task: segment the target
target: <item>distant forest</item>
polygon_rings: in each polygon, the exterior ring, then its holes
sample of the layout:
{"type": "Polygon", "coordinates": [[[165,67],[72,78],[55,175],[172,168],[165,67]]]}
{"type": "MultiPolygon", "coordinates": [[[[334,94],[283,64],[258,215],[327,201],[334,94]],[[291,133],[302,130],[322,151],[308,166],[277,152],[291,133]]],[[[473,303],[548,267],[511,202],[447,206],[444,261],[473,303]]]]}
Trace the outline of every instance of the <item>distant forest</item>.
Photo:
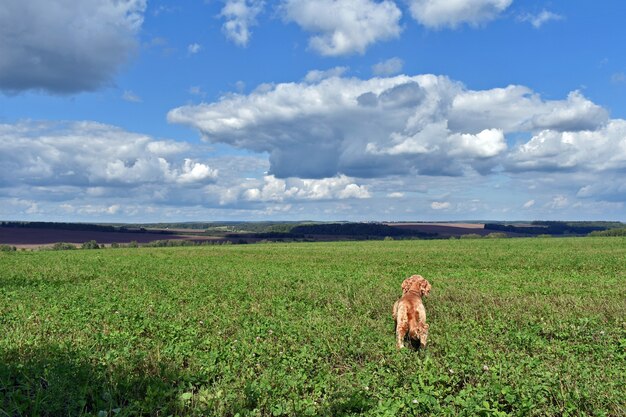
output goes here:
{"type": "Polygon", "coordinates": [[[312,224],[295,226],[291,229],[291,233],[310,235],[354,236],[393,237],[411,236],[425,238],[432,238],[437,236],[437,234],[417,231],[398,227],[394,227],[379,223],[325,223],[323,224],[312,224]]]}
{"type": "Polygon", "coordinates": [[[552,235],[585,235],[593,232],[624,227],[624,224],[620,222],[605,222],[601,221],[593,222],[586,221],[576,222],[548,221],[533,221],[530,226],[520,226],[495,223],[485,223],[485,229],[499,231],[533,235],[547,234],[552,235]]]}

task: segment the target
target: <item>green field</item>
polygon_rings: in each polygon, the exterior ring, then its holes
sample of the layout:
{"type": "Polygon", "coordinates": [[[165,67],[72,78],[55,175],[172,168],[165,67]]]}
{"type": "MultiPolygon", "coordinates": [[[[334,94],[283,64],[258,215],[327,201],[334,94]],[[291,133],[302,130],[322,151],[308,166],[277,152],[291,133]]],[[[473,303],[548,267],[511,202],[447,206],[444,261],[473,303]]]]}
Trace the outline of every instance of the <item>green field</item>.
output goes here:
{"type": "Polygon", "coordinates": [[[206,415],[233,416],[328,415],[557,416],[575,415],[625,416],[626,408],[626,238],[506,239],[238,245],[201,247],[120,249],[0,253],[0,416],[71,415],[123,416],[128,415],[206,415]],[[425,302],[430,326],[430,345],[424,351],[396,350],[390,307],[400,295],[401,280],[417,272],[427,278],[434,288],[425,302]]]}

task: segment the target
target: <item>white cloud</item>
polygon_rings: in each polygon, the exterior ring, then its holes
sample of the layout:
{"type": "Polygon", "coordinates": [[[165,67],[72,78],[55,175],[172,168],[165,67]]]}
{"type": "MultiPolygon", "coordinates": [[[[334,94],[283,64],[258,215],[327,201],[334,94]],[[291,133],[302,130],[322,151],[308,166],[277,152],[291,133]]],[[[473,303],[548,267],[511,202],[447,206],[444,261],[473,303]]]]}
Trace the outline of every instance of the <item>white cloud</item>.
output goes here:
{"type": "Polygon", "coordinates": [[[431,208],[434,210],[445,210],[451,208],[451,204],[448,202],[432,202],[431,204],[431,208]]]}
{"type": "Polygon", "coordinates": [[[187,50],[189,54],[197,54],[202,48],[202,46],[201,45],[197,43],[193,43],[193,44],[188,45],[187,50]]]}
{"type": "Polygon", "coordinates": [[[161,141],[152,141],[147,144],[146,149],[149,153],[165,157],[165,156],[176,155],[190,150],[190,147],[188,143],[183,142],[167,141],[163,140],[161,141]]]}
{"type": "Polygon", "coordinates": [[[532,199],[524,203],[522,207],[525,209],[529,209],[535,205],[535,200],[532,199]]]}
{"type": "Polygon", "coordinates": [[[555,21],[562,20],[563,16],[557,14],[544,9],[540,13],[536,14],[526,14],[518,16],[518,20],[525,22],[529,22],[534,28],[538,29],[546,23],[550,21],[555,21]]]}
{"type": "Polygon", "coordinates": [[[266,201],[281,202],[285,200],[326,200],[331,199],[370,198],[370,194],[366,187],[357,185],[352,179],[342,175],[335,177],[317,180],[293,178],[285,179],[278,179],[272,175],[264,176],[264,184],[258,188],[250,188],[243,191],[242,196],[244,200],[253,201],[266,201]]]}
{"type": "Polygon", "coordinates": [[[216,178],[218,172],[206,165],[187,158],[179,162],[179,154],[189,149],[187,144],[171,141],[156,141],[148,136],[129,132],[112,126],[91,122],[56,123],[40,122],[24,122],[14,125],[8,124],[0,125],[0,141],[2,145],[0,174],[6,185],[96,187],[131,187],[149,184],[203,184],[216,178]]]}
{"type": "Polygon", "coordinates": [[[372,66],[372,71],[374,75],[379,76],[388,76],[397,74],[402,72],[404,61],[398,57],[394,57],[387,60],[378,63],[372,66]]]}
{"type": "Polygon", "coordinates": [[[246,47],[250,40],[252,34],[250,28],[257,24],[257,17],[263,10],[265,2],[262,0],[227,0],[219,16],[225,19],[222,30],[226,37],[239,46],[246,47]]]}
{"type": "Polygon", "coordinates": [[[58,207],[69,213],[91,216],[99,216],[103,215],[110,216],[114,216],[118,214],[128,214],[129,210],[124,208],[119,204],[108,205],[104,204],[81,204],[75,207],[71,205],[64,204],[58,207]]]}
{"type": "Polygon", "coordinates": [[[610,121],[606,125],[594,130],[569,131],[543,130],[534,135],[528,142],[522,144],[513,150],[508,157],[508,168],[517,171],[527,171],[536,170],[541,171],[574,170],[601,171],[626,169],[626,120],[615,119],[610,121]]]}
{"type": "Polygon", "coordinates": [[[175,179],[178,183],[185,184],[201,182],[217,178],[218,171],[209,167],[208,165],[196,162],[190,159],[185,159],[180,171],[175,171],[172,173],[175,179]]]}
{"type": "Polygon", "coordinates": [[[108,219],[126,220],[133,216],[139,221],[147,221],[149,215],[153,221],[166,214],[168,207],[182,207],[181,213],[198,213],[198,206],[218,207],[217,196],[206,194],[205,189],[220,182],[228,184],[239,180],[237,174],[262,171],[265,166],[253,158],[241,158],[231,155],[227,158],[204,160],[207,147],[169,140],[156,140],[150,136],[129,132],[113,126],[92,122],[62,122],[24,121],[16,124],[0,124],[0,213],[6,218],[64,221],[68,212],[83,220],[108,219]],[[19,201],[30,200],[36,205],[6,205],[9,198],[19,201]],[[222,178],[218,169],[223,167],[229,178],[222,178]]]}
{"type": "Polygon", "coordinates": [[[437,28],[448,27],[455,28],[464,23],[476,26],[494,19],[511,5],[513,0],[408,0],[411,13],[414,19],[423,25],[432,28],[437,28]]]}
{"type": "MultiPolygon", "coordinates": [[[[576,91],[563,100],[545,100],[528,88],[517,86],[476,91],[467,89],[461,84],[441,76],[428,75],[402,76],[372,79],[309,77],[318,81],[261,86],[248,95],[236,94],[226,95],[214,103],[184,106],[170,111],[167,120],[196,127],[207,141],[226,143],[238,148],[269,154],[270,173],[280,178],[291,177],[314,178],[332,177],[341,173],[361,178],[411,174],[444,175],[463,175],[472,170],[487,174],[504,161],[510,170],[535,169],[548,158],[532,150],[539,147],[537,139],[511,153],[505,137],[509,134],[520,132],[531,135],[562,134],[580,138],[575,149],[593,148],[591,135],[602,137],[612,132],[615,137],[609,142],[618,142],[617,120],[610,121],[606,110],[590,101],[576,91]]],[[[606,160],[618,166],[621,162],[619,149],[614,148],[606,160]]],[[[608,166],[606,161],[592,160],[597,167],[608,166]]]]}
{"type": "Polygon", "coordinates": [[[563,195],[555,195],[552,200],[545,205],[549,209],[556,210],[560,210],[565,208],[569,206],[569,201],[567,197],[563,195]]]}
{"type": "Polygon", "coordinates": [[[400,21],[401,11],[393,1],[385,0],[378,2],[371,0],[283,0],[281,9],[285,20],[296,23],[306,31],[315,33],[309,40],[309,47],[322,55],[329,56],[347,55],[357,53],[363,54],[370,45],[377,42],[398,37],[401,31],[400,21]]]}
{"type": "Polygon", "coordinates": [[[544,103],[546,108],[543,112],[535,114],[531,122],[533,129],[551,129],[565,131],[594,130],[608,121],[608,112],[604,109],[588,100],[577,90],[568,94],[567,101],[554,102],[556,101],[544,103]]]}
{"type": "Polygon", "coordinates": [[[478,91],[468,91],[456,96],[450,112],[450,126],[453,130],[458,126],[465,129],[469,128],[474,132],[484,129],[485,125],[501,129],[506,133],[517,131],[531,131],[541,129],[551,129],[561,131],[593,130],[608,122],[608,111],[586,99],[579,91],[570,92],[566,100],[557,100],[545,101],[536,93],[524,86],[512,85],[505,88],[500,88],[478,91]]]}
{"type": "Polygon", "coordinates": [[[487,158],[496,156],[507,149],[507,147],[503,132],[499,129],[486,129],[476,134],[468,134],[470,133],[451,135],[451,139],[455,148],[451,153],[453,155],[457,153],[472,156],[479,158],[487,158]]]}
{"type": "Polygon", "coordinates": [[[129,90],[125,90],[122,96],[122,99],[129,102],[133,102],[138,103],[142,102],[142,100],[138,95],[131,91],[129,90]]]}
{"type": "Polygon", "coordinates": [[[387,194],[387,197],[396,199],[400,199],[404,197],[405,195],[405,193],[401,192],[392,192],[387,194]]]}
{"type": "Polygon", "coordinates": [[[337,77],[341,77],[347,70],[348,72],[348,67],[343,66],[339,66],[326,70],[312,70],[307,73],[303,81],[310,83],[318,83],[323,80],[327,78],[337,77]]]}
{"type": "Polygon", "coordinates": [[[57,94],[67,94],[95,90],[111,83],[117,71],[132,55],[137,46],[136,35],[142,25],[144,12],[146,8],[146,0],[82,0],[78,2],[73,0],[3,0],[0,15],[0,50],[2,54],[0,61],[0,90],[10,93],[16,93],[27,90],[40,90],[57,94]]]}
{"type": "Polygon", "coordinates": [[[112,215],[116,214],[120,211],[120,207],[121,208],[119,204],[116,204],[109,206],[106,210],[107,213],[112,215]]]}

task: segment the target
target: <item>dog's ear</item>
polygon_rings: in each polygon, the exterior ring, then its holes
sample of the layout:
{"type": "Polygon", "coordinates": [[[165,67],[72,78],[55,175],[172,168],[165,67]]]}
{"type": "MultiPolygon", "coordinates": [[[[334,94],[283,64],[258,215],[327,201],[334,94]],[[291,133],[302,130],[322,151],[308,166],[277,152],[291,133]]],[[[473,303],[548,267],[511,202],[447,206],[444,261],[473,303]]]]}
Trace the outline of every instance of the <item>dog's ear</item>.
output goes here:
{"type": "Polygon", "coordinates": [[[402,286],[403,294],[409,291],[414,284],[418,281],[423,279],[424,278],[419,275],[413,275],[403,281],[402,286]]]}
{"type": "Polygon", "coordinates": [[[409,290],[413,284],[413,277],[405,279],[402,283],[401,286],[403,293],[403,294],[409,291],[409,290]]]}
{"type": "Polygon", "coordinates": [[[420,285],[421,292],[422,296],[428,296],[430,292],[431,288],[431,284],[426,280],[424,278],[420,285]]]}

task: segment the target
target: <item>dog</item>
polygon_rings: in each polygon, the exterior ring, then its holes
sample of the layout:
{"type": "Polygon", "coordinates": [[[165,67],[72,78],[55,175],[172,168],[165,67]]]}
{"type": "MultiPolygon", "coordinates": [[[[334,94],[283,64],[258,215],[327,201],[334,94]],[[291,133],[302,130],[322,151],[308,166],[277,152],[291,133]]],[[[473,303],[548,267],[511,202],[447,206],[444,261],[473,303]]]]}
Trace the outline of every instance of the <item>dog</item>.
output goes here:
{"type": "Polygon", "coordinates": [[[427,341],[429,325],[426,322],[426,312],[421,298],[429,295],[431,288],[431,284],[420,275],[413,275],[403,281],[401,286],[403,291],[403,296],[394,303],[392,313],[393,318],[396,324],[396,330],[397,346],[399,349],[404,347],[404,342],[408,335],[410,342],[415,342],[419,341],[420,347],[425,348],[427,341]]]}

